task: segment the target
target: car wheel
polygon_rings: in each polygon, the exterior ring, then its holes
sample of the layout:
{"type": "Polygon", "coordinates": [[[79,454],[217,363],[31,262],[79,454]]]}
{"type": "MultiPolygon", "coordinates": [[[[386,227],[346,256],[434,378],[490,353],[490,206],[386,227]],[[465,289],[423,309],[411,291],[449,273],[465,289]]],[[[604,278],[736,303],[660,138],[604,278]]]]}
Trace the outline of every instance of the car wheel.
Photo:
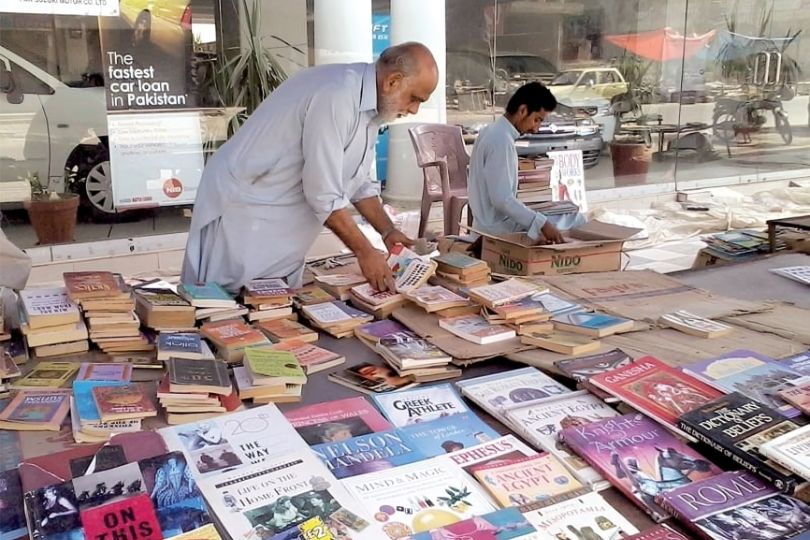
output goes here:
{"type": "Polygon", "coordinates": [[[88,173],[83,184],[83,194],[94,217],[108,217],[115,214],[114,201],[112,190],[110,167],[110,161],[102,161],[91,168],[88,173]]]}

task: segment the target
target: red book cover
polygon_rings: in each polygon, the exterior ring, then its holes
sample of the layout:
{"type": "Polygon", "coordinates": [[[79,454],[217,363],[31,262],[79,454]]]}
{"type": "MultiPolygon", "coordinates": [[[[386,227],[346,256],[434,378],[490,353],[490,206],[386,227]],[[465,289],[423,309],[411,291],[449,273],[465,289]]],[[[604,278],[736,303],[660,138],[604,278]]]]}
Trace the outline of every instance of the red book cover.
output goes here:
{"type": "Polygon", "coordinates": [[[92,389],[93,396],[103,422],[107,418],[113,419],[122,415],[129,416],[137,415],[146,416],[152,416],[156,414],[155,405],[139,384],[130,384],[122,386],[99,386],[92,389]]]}
{"type": "Polygon", "coordinates": [[[118,281],[112,272],[103,271],[101,272],[67,272],[63,274],[64,281],[71,299],[81,299],[105,297],[114,294],[120,294],[122,291],[118,281]]]}
{"type": "Polygon", "coordinates": [[[625,366],[591,377],[589,382],[599,388],[615,396],[640,411],[669,426],[676,426],[678,417],[724,395],[722,392],[678,370],[651,356],[644,356],[625,366]]]}
{"type": "Polygon", "coordinates": [[[227,412],[232,412],[238,410],[242,405],[242,401],[239,396],[238,391],[234,388],[230,394],[226,396],[222,395],[217,395],[218,400],[219,399],[221,406],[225,408],[227,412]]]}
{"type": "Polygon", "coordinates": [[[309,445],[313,445],[340,441],[359,436],[390,430],[394,428],[364,397],[357,397],[300,407],[286,412],[285,416],[290,423],[309,445]]]}
{"type": "Polygon", "coordinates": [[[201,329],[201,334],[214,342],[217,346],[224,347],[228,349],[240,349],[248,346],[268,343],[268,340],[262,332],[243,322],[239,321],[229,320],[204,324],[201,329]]]}
{"type": "Polygon", "coordinates": [[[82,511],[80,515],[86,539],[104,539],[113,538],[117,540],[162,540],[163,536],[152,501],[148,495],[143,494],[82,511]]]}

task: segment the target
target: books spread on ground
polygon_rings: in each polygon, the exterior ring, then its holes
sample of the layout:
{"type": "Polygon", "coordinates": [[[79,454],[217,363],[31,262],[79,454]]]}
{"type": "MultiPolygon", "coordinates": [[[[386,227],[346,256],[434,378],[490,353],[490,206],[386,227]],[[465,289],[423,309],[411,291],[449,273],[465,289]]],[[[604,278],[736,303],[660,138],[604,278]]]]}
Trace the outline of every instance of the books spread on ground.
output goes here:
{"type": "MultiPolygon", "coordinates": [[[[589,493],[547,507],[525,513],[524,516],[539,532],[537,540],[583,539],[596,540],[612,540],[622,538],[626,535],[636,533],[637,529],[621,514],[611,506],[597,493],[589,493]]],[[[658,540],[677,540],[666,538],[658,540]]]]}
{"type": "Polygon", "coordinates": [[[469,296],[474,300],[489,308],[493,308],[518,301],[524,298],[538,294],[542,292],[536,285],[516,278],[514,278],[495,284],[476,287],[469,289],[469,296]]]}
{"type": "Polygon", "coordinates": [[[570,355],[581,355],[596,351],[601,348],[601,342],[597,340],[581,334],[558,331],[554,331],[549,334],[533,333],[521,335],[520,338],[522,343],[561,354],[570,355]]]}
{"type": "Polygon", "coordinates": [[[19,293],[22,306],[28,326],[33,329],[67,325],[78,323],[81,318],[78,306],[69,298],[67,289],[63,287],[56,288],[42,288],[24,289],[19,293]]]}
{"type": "Polygon", "coordinates": [[[248,316],[249,321],[263,321],[282,320],[292,314],[293,291],[284,279],[275,278],[251,280],[243,289],[243,303],[250,308],[248,316]]]}
{"type": "Polygon", "coordinates": [[[232,538],[341,538],[357,540],[380,540],[384,536],[364,507],[348,494],[343,486],[310,452],[306,451],[276,455],[267,458],[261,464],[245,466],[200,480],[200,487],[212,511],[221,525],[232,538]]]}
{"type": "Polygon", "coordinates": [[[324,443],[344,441],[354,437],[392,430],[393,426],[363,397],[356,397],[304,406],[287,411],[284,415],[306,443],[311,446],[324,443]]]}
{"type": "Polygon", "coordinates": [[[655,501],[655,495],[720,473],[720,469],[667,431],[663,426],[639,414],[629,414],[584,425],[563,429],[560,435],[561,439],[612,484],[656,520],[660,521],[670,516],[655,501]]]}
{"type": "Polygon", "coordinates": [[[473,475],[502,507],[516,506],[524,513],[538,507],[541,503],[545,503],[574,494],[584,494],[583,486],[563,465],[556,457],[546,451],[532,456],[510,459],[502,463],[494,463],[478,466],[474,470],[473,475]]]}
{"type": "Polygon", "coordinates": [[[286,340],[272,346],[273,350],[283,351],[287,351],[295,355],[296,359],[307,375],[319,372],[344,363],[346,360],[344,356],[326,349],[317,346],[311,343],[295,340],[286,340]]]}
{"type": "Polygon", "coordinates": [[[373,398],[383,415],[396,427],[400,427],[422,422],[433,420],[454,414],[470,412],[461,398],[449,384],[441,384],[428,387],[410,389],[382,395],[375,395],[373,398]]]}
{"type": "Polygon", "coordinates": [[[651,356],[645,356],[621,368],[593,376],[588,381],[604,391],[613,395],[634,408],[673,430],[677,430],[678,417],[702,406],[723,395],[723,393],[651,356]]]}
{"type": "Polygon", "coordinates": [[[337,478],[341,479],[399,466],[423,460],[427,457],[419,452],[405,437],[401,430],[392,429],[339,440],[321,443],[312,446],[312,451],[326,466],[329,471],[337,478]]]}
{"type": "Polygon", "coordinates": [[[614,334],[631,331],[635,324],[632,320],[601,313],[580,312],[558,315],[552,319],[555,329],[566,332],[586,335],[595,338],[603,338],[614,334]]]}
{"type": "Polygon", "coordinates": [[[419,385],[412,377],[399,375],[391,366],[369,363],[362,363],[346,369],[330,373],[327,378],[335,383],[369,395],[384,393],[410,388],[419,385]]]}
{"type": "Polygon", "coordinates": [[[810,480],[810,426],[806,425],[800,428],[790,431],[771,440],[761,445],[759,449],[761,454],[806,480],[810,480]]]}
{"type": "Polygon", "coordinates": [[[442,456],[398,467],[344,479],[342,483],[353,496],[372,513],[376,522],[380,524],[385,534],[374,539],[388,538],[394,540],[405,536],[429,531],[439,526],[492,512],[496,509],[475,482],[442,456]]]}
{"type": "Polygon", "coordinates": [[[415,303],[427,312],[431,313],[457,307],[463,307],[472,303],[467,299],[441,286],[430,286],[426,285],[412,290],[405,294],[405,297],[415,303]]]}
{"type": "Polygon", "coordinates": [[[299,322],[284,318],[286,319],[280,319],[256,322],[255,327],[261,331],[274,343],[281,343],[287,341],[314,342],[318,340],[318,333],[299,322]]]}
{"type": "Polygon", "coordinates": [[[662,325],[667,326],[687,334],[710,339],[727,335],[733,331],[733,327],[719,322],[696,315],[684,310],[680,310],[675,312],[666,314],[661,317],[659,321],[662,325]]]}
{"type": "Polygon", "coordinates": [[[788,417],[793,418],[800,415],[800,411],[783,400],[778,394],[781,389],[802,378],[802,374],[792,370],[783,364],[765,356],[749,350],[737,350],[712,359],[697,362],[683,366],[683,371],[702,380],[726,393],[739,392],[775,409],[788,417]]]}
{"type": "Polygon", "coordinates": [[[673,490],[661,493],[657,498],[667,510],[677,516],[680,521],[702,536],[712,540],[744,539],[783,540],[795,537],[810,527],[810,505],[782,494],[759,478],[746,471],[731,471],[697,482],[683,485],[673,490]]]}
{"type": "Polygon", "coordinates": [[[493,324],[490,323],[480,315],[464,315],[464,316],[444,318],[439,320],[439,327],[465,340],[481,345],[485,345],[499,342],[511,339],[516,337],[516,331],[503,325],[493,324]]]}
{"type": "Polygon", "coordinates": [[[434,273],[437,265],[434,261],[425,259],[403,245],[397,245],[391,249],[388,260],[388,264],[392,271],[397,292],[402,293],[418,288],[426,284],[428,280],[434,273]]]}
{"type": "Polygon", "coordinates": [[[472,475],[476,467],[488,464],[505,463],[510,460],[534,455],[538,453],[512,435],[507,435],[495,439],[448,453],[445,458],[449,460],[457,467],[472,475]]]}
{"type": "Polygon", "coordinates": [[[223,471],[243,466],[260,464],[288,453],[308,454],[308,447],[280,412],[275,405],[269,404],[243,411],[227,414],[205,421],[163,428],[159,431],[169,449],[183,451],[193,475],[197,478],[220,477],[223,471]],[[267,437],[267,433],[273,433],[273,437],[267,437]]]}
{"type": "Polygon", "coordinates": [[[70,393],[66,391],[19,391],[0,413],[0,429],[4,429],[16,431],[29,431],[36,430],[59,431],[69,411],[70,405],[70,393]]]}
{"type": "Polygon", "coordinates": [[[771,269],[771,272],[806,285],[810,285],[810,266],[795,266],[791,267],[787,267],[774,269],[771,269]]]}
{"type": "Polygon", "coordinates": [[[499,434],[472,412],[466,412],[446,416],[428,421],[414,423],[399,429],[405,443],[411,448],[417,451],[426,458],[439,456],[479,445],[499,438],[499,434]]]}
{"type": "Polygon", "coordinates": [[[678,424],[680,429],[721,454],[773,483],[778,488],[790,494],[801,481],[798,477],[770,461],[759,452],[759,447],[768,441],[798,428],[798,425],[775,410],[745,395],[735,392],[719,398],[681,416],[678,424]]]}
{"type": "Polygon", "coordinates": [[[537,531],[525,518],[517,508],[506,508],[494,512],[442,526],[429,532],[421,532],[401,538],[405,540],[467,539],[473,540],[479,538],[483,538],[491,540],[531,540],[537,538],[537,531]]]}
{"type": "Polygon", "coordinates": [[[533,295],[532,298],[538,301],[543,305],[544,309],[554,317],[585,310],[584,306],[560,297],[551,293],[546,292],[533,295]]]}
{"type": "Polygon", "coordinates": [[[105,442],[112,436],[119,433],[127,433],[141,430],[141,419],[137,418],[107,422],[102,421],[92,393],[93,388],[99,386],[120,386],[128,383],[121,381],[75,381],[73,387],[73,397],[70,404],[70,412],[74,438],[78,442],[105,442]]]}
{"type": "Polygon", "coordinates": [[[354,328],[368,322],[373,321],[373,316],[348,306],[345,302],[337,301],[306,306],[302,307],[302,313],[315,327],[319,328],[336,337],[346,337],[352,335],[354,328]]]}
{"type": "Polygon", "coordinates": [[[229,363],[242,361],[246,347],[268,345],[272,344],[265,335],[242,320],[223,321],[206,323],[201,328],[201,335],[211,341],[215,347],[218,355],[229,363]]]}
{"type": "Polygon", "coordinates": [[[518,432],[537,449],[549,452],[558,458],[583,483],[605,488],[604,480],[597,472],[559,440],[558,435],[565,428],[580,426],[618,416],[617,412],[595,396],[585,391],[578,391],[540,400],[523,406],[518,405],[506,411],[505,415],[509,425],[514,426],[518,432]]]}

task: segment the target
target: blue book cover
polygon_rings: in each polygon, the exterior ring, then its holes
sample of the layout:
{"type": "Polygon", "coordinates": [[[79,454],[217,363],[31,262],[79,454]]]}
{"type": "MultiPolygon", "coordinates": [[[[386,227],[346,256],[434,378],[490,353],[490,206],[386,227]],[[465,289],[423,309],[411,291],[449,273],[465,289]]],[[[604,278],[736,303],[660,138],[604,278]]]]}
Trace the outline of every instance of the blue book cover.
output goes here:
{"type": "Polygon", "coordinates": [[[805,376],[810,376],[810,350],[797,355],[780,360],[778,361],[787,368],[800,373],[805,376]]]}
{"type": "Polygon", "coordinates": [[[497,439],[500,435],[472,412],[466,412],[408,426],[400,429],[406,444],[428,458],[434,457],[457,451],[497,439]]]}
{"type": "Polygon", "coordinates": [[[388,430],[351,438],[346,440],[316,445],[311,448],[337,478],[344,478],[391,468],[423,460],[427,458],[405,441],[400,430],[388,430]]]}
{"type": "Polygon", "coordinates": [[[233,297],[223,288],[219,284],[212,282],[201,284],[184,284],[180,285],[180,291],[186,293],[192,300],[233,300],[233,297]]]}
{"type": "Polygon", "coordinates": [[[127,381],[100,381],[84,380],[82,381],[74,381],[73,386],[74,398],[81,422],[90,423],[101,421],[99,413],[91,390],[96,387],[109,386],[125,386],[131,383],[127,381]]]}
{"type": "Polygon", "coordinates": [[[176,353],[184,353],[201,354],[203,353],[201,336],[199,334],[191,333],[165,333],[161,332],[159,336],[158,348],[161,352],[176,353]]]}
{"type": "Polygon", "coordinates": [[[629,320],[624,318],[612,316],[607,314],[595,313],[572,313],[554,317],[553,321],[565,324],[595,330],[599,330],[608,328],[628,322],[629,320]]]}

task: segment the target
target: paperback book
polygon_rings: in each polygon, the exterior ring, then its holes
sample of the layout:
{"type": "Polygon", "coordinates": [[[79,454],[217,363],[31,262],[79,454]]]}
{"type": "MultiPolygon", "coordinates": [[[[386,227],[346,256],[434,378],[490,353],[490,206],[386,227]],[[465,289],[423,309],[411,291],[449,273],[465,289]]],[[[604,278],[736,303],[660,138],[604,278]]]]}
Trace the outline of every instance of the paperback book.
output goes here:
{"type": "Polygon", "coordinates": [[[183,333],[161,332],[158,337],[158,359],[164,361],[170,358],[179,358],[198,359],[203,357],[203,343],[201,337],[198,333],[183,333]]]}
{"type": "Polygon", "coordinates": [[[264,463],[209,477],[200,481],[200,486],[211,509],[221,526],[232,538],[280,540],[291,540],[303,538],[340,538],[348,540],[380,540],[383,536],[379,528],[367,514],[365,508],[354,500],[345,489],[313,455],[305,451],[297,453],[285,453],[268,458],[264,463]]]}
{"type": "Polygon", "coordinates": [[[745,395],[735,392],[722,397],[681,416],[679,423],[679,428],[727,458],[771,482],[779,489],[787,493],[792,493],[800,482],[800,478],[769,460],[759,452],[760,445],[798,428],[798,425],[775,410],[745,395]]]}
{"type": "Polygon", "coordinates": [[[606,352],[593,355],[569,359],[555,361],[554,365],[566,376],[578,382],[583,382],[588,380],[593,376],[624,367],[632,362],[632,358],[622,350],[617,348],[606,352]]]}
{"type": "Polygon", "coordinates": [[[618,416],[617,412],[601,400],[586,391],[578,391],[557,396],[507,410],[505,414],[509,424],[515,426],[520,434],[536,448],[549,452],[560,460],[583,483],[602,488],[607,487],[601,475],[561,441],[558,436],[563,429],[584,425],[618,416]]]}
{"type": "Polygon", "coordinates": [[[244,364],[248,371],[254,384],[261,385],[305,384],[307,379],[305,372],[292,352],[267,348],[259,348],[249,347],[245,349],[244,364]]]}
{"type": "Polygon", "coordinates": [[[373,539],[389,538],[393,540],[419,533],[427,532],[439,526],[467,519],[492,512],[496,509],[479,486],[468,476],[443,457],[438,457],[395,468],[354,477],[343,480],[343,485],[364,507],[369,509],[385,534],[373,539]]]}
{"type": "Polygon", "coordinates": [[[556,316],[552,319],[555,329],[567,332],[571,332],[585,335],[596,338],[603,338],[614,334],[631,331],[635,324],[632,320],[601,313],[594,313],[581,312],[577,313],[562,314],[556,316]]]}
{"type": "Polygon", "coordinates": [[[803,377],[801,373],[794,371],[770,358],[750,350],[738,350],[710,360],[696,362],[683,367],[683,371],[702,380],[726,393],[739,392],[775,409],[789,418],[795,418],[801,414],[799,410],[786,402],[778,395],[779,391],[803,377]]]}
{"type": "Polygon", "coordinates": [[[458,317],[443,318],[439,320],[439,327],[458,337],[476,344],[483,345],[505,341],[516,337],[516,332],[512,329],[503,325],[496,324],[492,324],[480,315],[463,315],[458,317]]]}
{"type": "Polygon", "coordinates": [[[199,308],[231,308],[237,305],[234,299],[223,287],[216,283],[210,282],[202,284],[181,284],[178,288],[178,294],[193,306],[199,308]]]}
{"type": "Polygon", "coordinates": [[[682,310],[663,315],[660,319],[661,324],[675,329],[687,334],[710,339],[719,337],[730,334],[733,330],[731,326],[693,314],[687,311],[682,310]]]}
{"type": "Polygon", "coordinates": [[[441,286],[422,286],[407,293],[406,297],[421,307],[427,312],[430,313],[454,307],[462,307],[470,304],[469,300],[441,286]]]}
{"type": "Polygon", "coordinates": [[[346,361],[345,357],[339,354],[306,342],[294,340],[279,342],[271,348],[275,350],[280,351],[287,351],[294,354],[299,364],[307,375],[319,372],[344,363],[346,361]]]}
{"type": "Polygon", "coordinates": [[[416,462],[427,458],[398,430],[390,430],[362,435],[343,440],[313,445],[312,450],[321,460],[335,477],[339,479],[360,475],[416,462]]]}
{"type": "Polygon", "coordinates": [[[424,285],[435,272],[437,265],[433,260],[425,260],[409,249],[401,245],[398,245],[390,250],[388,264],[391,269],[395,282],[396,290],[401,293],[408,292],[424,285]]]}
{"type": "Polygon", "coordinates": [[[588,381],[597,387],[613,395],[636,409],[674,430],[679,416],[702,406],[723,395],[720,391],[678,370],[651,356],[645,356],[621,368],[593,376],[588,381]]]}
{"type": "Polygon", "coordinates": [[[506,508],[494,512],[464,520],[438,528],[431,532],[423,532],[403,537],[403,540],[434,540],[441,539],[480,540],[533,540],[537,538],[537,531],[526,519],[517,508],[506,508]]]}
{"type": "Polygon", "coordinates": [[[442,366],[451,362],[452,358],[427,340],[411,334],[398,334],[381,338],[377,344],[376,349],[384,359],[400,370],[406,370],[425,367],[442,366]]]}
{"type": "Polygon", "coordinates": [[[800,410],[805,416],[810,416],[810,382],[807,382],[798,386],[788,386],[778,392],[778,395],[781,399],[800,410]]]}
{"type": "Polygon", "coordinates": [[[629,414],[584,425],[563,429],[560,438],[615,487],[657,521],[661,521],[669,517],[668,513],[656,503],[655,497],[660,493],[716,475],[722,472],[715,465],[667,431],[662,425],[640,414],[629,414]]]}
{"type": "Polygon", "coordinates": [[[256,323],[256,327],[263,332],[272,342],[277,344],[287,341],[314,342],[318,340],[318,333],[295,321],[288,319],[276,319],[278,320],[263,321],[256,323]]]}
{"type": "Polygon", "coordinates": [[[449,384],[441,384],[428,387],[405,390],[373,396],[375,402],[382,413],[395,427],[401,427],[423,422],[434,420],[456,414],[470,412],[462,400],[449,384]]]}
{"type": "Polygon", "coordinates": [[[783,359],[779,360],[779,363],[792,370],[800,373],[805,376],[810,376],[810,351],[808,351],[783,359]]]}
{"type": "Polygon", "coordinates": [[[70,299],[66,287],[46,288],[23,289],[19,294],[22,305],[28,325],[33,329],[65,325],[78,322],[81,317],[78,306],[70,299]]]}
{"type": "Polygon", "coordinates": [[[810,527],[810,508],[804,503],[780,493],[762,479],[746,471],[731,471],[660,494],[657,498],[663,506],[701,536],[710,540],[736,540],[740,539],[773,540],[785,540],[796,537],[810,527]]]}
{"type": "Polygon", "coordinates": [[[69,403],[70,391],[20,391],[11,399],[0,413],[0,429],[19,431],[44,430],[51,431],[60,431],[63,422],[69,413],[70,401],[69,403]]]}
{"type": "Polygon", "coordinates": [[[617,540],[638,531],[626,518],[611,506],[597,493],[589,493],[547,507],[525,513],[526,518],[538,531],[537,540],[559,540],[563,539],[572,540],[617,540]]]}
{"type": "Polygon", "coordinates": [[[554,330],[552,333],[532,333],[521,335],[521,341],[522,343],[561,354],[568,355],[581,355],[596,351],[601,348],[601,342],[590,337],[579,334],[554,330]]]}
{"type": "Polygon", "coordinates": [[[115,363],[95,363],[83,362],[74,381],[79,381],[129,381],[132,375],[133,368],[131,364],[115,363]]]}
{"type": "Polygon", "coordinates": [[[359,436],[391,430],[393,426],[363,397],[356,397],[304,406],[286,412],[284,416],[308,445],[313,445],[343,441],[359,436]]]}
{"type": "Polygon", "coordinates": [[[796,266],[792,267],[787,267],[775,269],[771,269],[771,272],[786,278],[796,281],[805,285],[810,285],[810,266],[796,266]]]}
{"type": "Polygon", "coordinates": [[[433,457],[458,451],[492,441],[499,438],[498,433],[472,412],[464,412],[429,421],[421,422],[400,428],[400,432],[407,445],[416,450],[425,457],[433,457]]]}
{"type": "Polygon", "coordinates": [[[491,464],[504,464],[513,460],[535,455],[538,453],[511,434],[496,439],[449,453],[445,457],[456,466],[472,476],[477,467],[491,464]]]}
{"type": "Polygon", "coordinates": [[[95,386],[91,390],[101,421],[106,422],[151,417],[158,414],[154,403],[141,384],[129,383],[123,385],[105,386],[95,386]]]}
{"type": "Polygon", "coordinates": [[[761,454],[806,480],[810,480],[810,425],[806,425],[798,429],[790,431],[761,445],[759,449],[761,454]]]}
{"type": "Polygon", "coordinates": [[[41,362],[25,376],[15,381],[11,386],[12,389],[23,390],[48,389],[56,389],[65,387],[72,379],[79,368],[79,364],[68,362],[41,362]]]}
{"type": "Polygon", "coordinates": [[[490,308],[494,308],[502,305],[511,303],[533,295],[541,293],[537,286],[524,280],[514,278],[495,284],[476,287],[469,290],[470,296],[475,300],[490,308]]]}
{"type": "Polygon", "coordinates": [[[502,412],[511,408],[539,400],[568,393],[569,389],[534,367],[527,367],[475,378],[457,382],[456,385],[462,394],[482,408],[497,417],[503,417],[502,412]]]}
{"type": "Polygon", "coordinates": [[[391,366],[369,363],[363,363],[328,374],[328,380],[368,395],[384,394],[398,390],[404,390],[419,385],[411,376],[400,376],[391,366]]]}

